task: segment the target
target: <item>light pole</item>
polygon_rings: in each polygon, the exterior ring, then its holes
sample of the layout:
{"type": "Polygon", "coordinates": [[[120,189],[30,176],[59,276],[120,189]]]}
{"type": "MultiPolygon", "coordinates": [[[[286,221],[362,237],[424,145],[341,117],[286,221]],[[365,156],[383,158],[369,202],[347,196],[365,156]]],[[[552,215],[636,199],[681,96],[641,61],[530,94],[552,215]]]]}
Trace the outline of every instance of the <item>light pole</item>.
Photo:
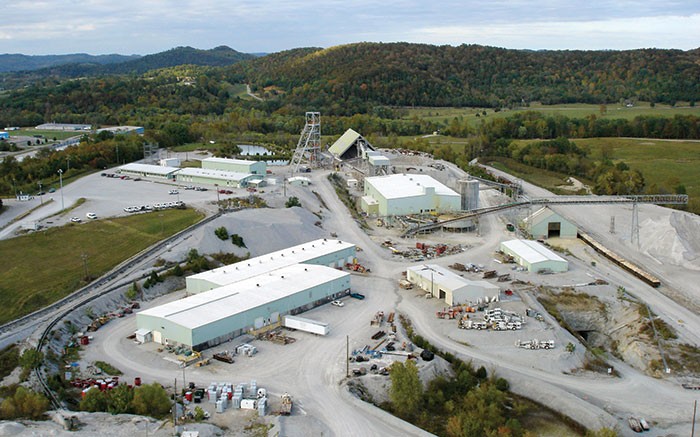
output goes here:
{"type": "Polygon", "coordinates": [[[61,211],[65,210],[64,209],[64,202],[63,193],[62,188],[63,190],[62,177],[62,173],[63,173],[62,169],[60,169],[58,170],[59,176],[60,187],[61,197],[61,211]]]}
{"type": "Polygon", "coordinates": [[[39,193],[41,204],[42,206],[43,204],[43,198],[42,183],[40,180],[38,183],[39,189],[39,193]]]}

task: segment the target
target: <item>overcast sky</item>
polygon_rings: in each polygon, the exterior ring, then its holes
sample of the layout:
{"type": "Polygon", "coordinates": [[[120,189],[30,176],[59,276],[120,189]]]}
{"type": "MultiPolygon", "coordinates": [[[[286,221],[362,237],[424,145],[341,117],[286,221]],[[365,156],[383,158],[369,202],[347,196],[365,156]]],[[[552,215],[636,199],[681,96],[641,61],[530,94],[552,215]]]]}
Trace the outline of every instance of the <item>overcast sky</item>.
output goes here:
{"type": "Polygon", "coordinates": [[[0,21],[0,53],[57,54],[84,52],[92,54],[149,54],[180,46],[189,46],[206,49],[224,44],[242,52],[273,52],[300,47],[325,47],[361,41],[386,42],[401,41],[447,45],[476,44],[521,49],[606,49],[661,48],[692,49],[700,46],[700,0],[461,0],[89,0],[3,0],[4,17],[0,21]]]}

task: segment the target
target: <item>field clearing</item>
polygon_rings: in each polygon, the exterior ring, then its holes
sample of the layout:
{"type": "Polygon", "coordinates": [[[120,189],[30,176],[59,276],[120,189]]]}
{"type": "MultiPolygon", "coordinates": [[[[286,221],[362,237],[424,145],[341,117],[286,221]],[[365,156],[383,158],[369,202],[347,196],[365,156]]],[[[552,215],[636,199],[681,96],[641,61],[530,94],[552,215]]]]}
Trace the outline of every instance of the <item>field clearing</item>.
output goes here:
{"type": "Polygon", "coordinates": [[[32,137],[35,135],[42,135],[44,139],[51,140],[55,138],[58,140],[63,140],[71,137],[80,136],[86,133],[85,131],[59,131],[37,130],[33,128],[24,128],[17,130],[13,131],[9,131],[10,136],[25,136],[32,137]]]}
{"type": "Polygon", "coordinates": [[[3,262],[0,266],[0,275],[3,279],[0,285],[0,298],[4,304],[0,310],[0,323],[5,323],[41,308],[69,294],[84,285],[86,265],[89,277],[98,277],[116,265],[151,245],[201,220],[202,214],[187,208],[186,210],[165,210],[156,214],[141,214],[118,218],[100,220],[57,227],[7,240],[0,241],[0,251],[3,255],[3,262]]]}
{"type": "Polygon", "coordinates": [[[594,138],[573,140],[578,144],[589,146],[593,159],[600,159],[601,151],[604,146],[611,152],[611,156],[614,161],[621,160],[628,164],[632,169],[637,169],[642,172],[646,182],[647,189],[655,193],[674,193],[677,186],[681,185],[685,186],[686,192],[690,197],[688,210],[697,214],[700,212],[700,141],[691,141],[648,139],[607,138],[594,138]]]}
{"type": "Polygon", "coordinates": [[[606,110],[604,114],[601,114],[601,105],[581,104],[542,105],[534,102],[530,107],[514,109],[506,109],[496,112],[491,108],[413,108],[407,109],[408,113],[404,118],[409,119],[415,116],[422,119],[445,123],[455,118],[463,117],[472,121],[474,127],[482,120],[495,117],[504,118],[520,112],[535,111],[547,115],[560,115],[572,118],[585,118],[591,115],[601,118],[618,119],[633,119],[638,116],[651,116],[672,117],[676,115],[691,115],[700,116],[700,107],[684,106],[680,105],[673,107],[667,105],[657,104],[652,108],[649,103],[637,103],[633,108],[618,104],[609,104],[605,106],[606,110]],[[483,116],[485,110],[487,115],[483,116]]]}

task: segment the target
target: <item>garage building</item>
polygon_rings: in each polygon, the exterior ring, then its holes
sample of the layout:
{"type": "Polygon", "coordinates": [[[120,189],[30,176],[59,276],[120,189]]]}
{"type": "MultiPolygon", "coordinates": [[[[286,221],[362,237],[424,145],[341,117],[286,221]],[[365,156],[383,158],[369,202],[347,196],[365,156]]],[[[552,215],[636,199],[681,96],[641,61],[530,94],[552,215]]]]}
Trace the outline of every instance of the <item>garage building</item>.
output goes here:
{"type": "Polygon", "coordinates": [[[361,207],[364,212],[370,215],[385,216],[403,215],[433,212],[455,212],[460,210],[461,201],[460,195],[428,175],[408,174],[393,174],[393,175],[369,177],[364,179],[364,195],[361,200],[361,207]]]}
{"type": "Polygon", "coordinates": [[[136,177],[173,180],[177,172],[180,171],[180,168],[165,166],[147,164],[137,163],[128,163],[118,168],[117,172],[119,173],[136,177]]]}
{"type": "Polygon", "coordinates": [[[433,297],[444,300],[450,306],[458,304],[471,304],[479,302],[487,298],[492,298],[500,294],[500,288],[486,281],[474,281],[464,278],[441,266],[432,264],[428,265],[424,264],[408,268],[406,278],[410,282],[430,293],[433,297]]]}
{"type": "Polygon", "coordinates": [[[177,182],[216,185],[237,188],[245,188],[249,180],[253,179],[255,175],[248,173],[241,173],[219,170],[187,167],[180,170],[176,175],[177,182]]]}
{"type": "Polygon", "coordinates": [[[212,157],[201,160],[202,165],[201,168],[204,169],[218,170],[230,172],[251,174],[262,175],[266,174],[267,165],[265,161],[255,161],[236,159],[212,157]]]}
{"type": "Polygon", "coordinates": [[[140,312],[136,314],[137,327],[142,334],[150,330],[154,341],[162,344],[185,345],[199,351],[232,339],[249,331],[277,322],[282,315],[296,314],[328,302],[350,292],[350,273],[324,266],[301,264],[294,264],[244,279],[234,283],[140,312]]]}
{"type": "Polygon", "coordinates": [[[356,252],[354,244],[335,239],[319,239],[222,267],[187,277],[186,282],[187,293],[198,293],[238,282],[256,276],[268,273],[294,264],[317,265],[334,268],[343,266],[354,261],[356,252]]]}
{"type": "Polygon", "coordinates": [[[500,243],[500,250],[506,254],[512,256],[518,264],[526,268],[531,272],[563,272],[568,271],[568,262],[564,259],[543,245],[533,240],[521,240],[517,239],[500,243]]]}
{"type": "Polygon", "coordinates": [[[577,227],[557,213],[547,207],[544,207],[524,219],[525,228],[529,230],[530,235],[535,239],[545,239],[554,237],[565,238],[577,238],[577,227]]]}

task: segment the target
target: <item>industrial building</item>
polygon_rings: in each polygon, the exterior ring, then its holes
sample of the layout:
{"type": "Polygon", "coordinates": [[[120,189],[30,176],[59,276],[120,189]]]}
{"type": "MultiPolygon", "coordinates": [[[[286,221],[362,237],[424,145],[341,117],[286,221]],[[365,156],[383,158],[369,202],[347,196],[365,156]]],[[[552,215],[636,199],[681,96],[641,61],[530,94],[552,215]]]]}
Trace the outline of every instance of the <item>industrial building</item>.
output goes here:
{"type": "Polygon", "coordinates": [[[374,147],[360,134],[352,129],[348,129],[328,150],[337,160],[346,160],[358,158],[365,158],[368,151],[375,151],[374,147]]]}
{"type": "Polygon", "coordinates": [[[364,179],[364,195],[361,200],[361,209],[369,215],[388,216],[435,212],[442,213],[459,211],[461,204],[460,195],[428,175],[408,174],[396,174],[392,175],[369,177],[364,179]]]}
{"type": "Polygon", "coordinates": [[[517,239],[500,243],[500,250],[504,253],[513,257],[518,264],[526,268],[531,272],[563,272],[568,271],[568,262],[564,259],[543,245],[533,240],[521,240],[517,239]]]}
{"type": "Polygon", "coordinates": [[[323,266],[304,264],[295,264],[279,268],[244,279],[237,282],[137,313],[136,318],[137,327],[144,339],[148,335],[146,331],[151,331],[153,341],[163,344],[186,345],[195,350],[206,349],[255,329],[277,322],[282,315],[296,314],[328,302],[350,292],[350,273],[323,266]]]}
{"type": "Polygon", "coordinates": [[[301,176],[293,176],[295,177],[290,177],[286,179],[286,181],[289,185],[296,186],[307,186],[311,184],[311,182],[310,178],[301,176]]]}
{"type": "Polygon", "coordinates": [[[424,264],[408,268],[406,278],[411,283],[430,293],[433,297],[442,299],[449,305],[476,303],[482,301],[486,298],[490,299],[500,294],[500,288],[486,281],[474,281],[466,279],[441,266],[432,264],[428,265],[424,264]]]}
{"type": "Polygon", "coordinates": [[[538,239],[545,239],[555,237],[576,239],[578,231],[575,225],[547,207],[544,207],[524,219],[525,227],[533,238],[538,239]]]}
{"type": "Polygon", "coordinates": [[[267,165],[265,161],[255,161],[235,159],[211,157],[201,160],[201,169],[207,169],[224,171],[237,173],[261,175],[266,175],[267,165]]]}
{"type": "Polygon", "coordinates": [[[45,123],[35,127],[36,130],[42,130],[65,131],[74,131],[89,130],[93,127],[89,124],[79,124],[57,123],[45,123]]]}
{"type": "Polygon", "coordinates": [[[389,173],[390,159],[378,152],[372,151],[368,151],[366,154],[369,167],[369,176],[385,175],[389,173]]]}
{"type": "Polygon", "coordinates": [[[175,174],[181,169],[174,167],[137,163],[128,163],[118,168],[117,172],[123,174],[138,177],[173,180],[175,179],[175,174]]]}
{"type": "Polygon", "coordinates": [[[187,277],[186,282],[187,293],[198,293],[234,283],[273,271],[280,268],[296,264],[317,265],[334,268],[343,266],[347,263],[353,263],[356,253],[354,244],[334,239],[319,239],[229,265],[187,277]]]}
{"type": "Polygon", "coordinates": [[[121,135],[132,134],[143,135],[145,131],[144,127],[138,126],[116,126],[112,127],[109,127],[97,129],[96,132],[99,133],[105,131],[113,133],[115,135],[121,135]]]}
{"type": "Polygon", "coordinates": [[[228,171],[199,168],[188,167],[182,169],[175,174],[177,182],[215,185],[238,188],[245,188],[249,180],[253,179],[256,175],[248,173],[240,173],[228,171]]]}
{"type": "Polygon", "coordinates": [[[160,159],[159,163],[160,163],[161,166],[172,167],[178,167],[178,169],[181,165],[181,161],[179,158],[175,157],[173,158],[168,158],[160,159]]]}

